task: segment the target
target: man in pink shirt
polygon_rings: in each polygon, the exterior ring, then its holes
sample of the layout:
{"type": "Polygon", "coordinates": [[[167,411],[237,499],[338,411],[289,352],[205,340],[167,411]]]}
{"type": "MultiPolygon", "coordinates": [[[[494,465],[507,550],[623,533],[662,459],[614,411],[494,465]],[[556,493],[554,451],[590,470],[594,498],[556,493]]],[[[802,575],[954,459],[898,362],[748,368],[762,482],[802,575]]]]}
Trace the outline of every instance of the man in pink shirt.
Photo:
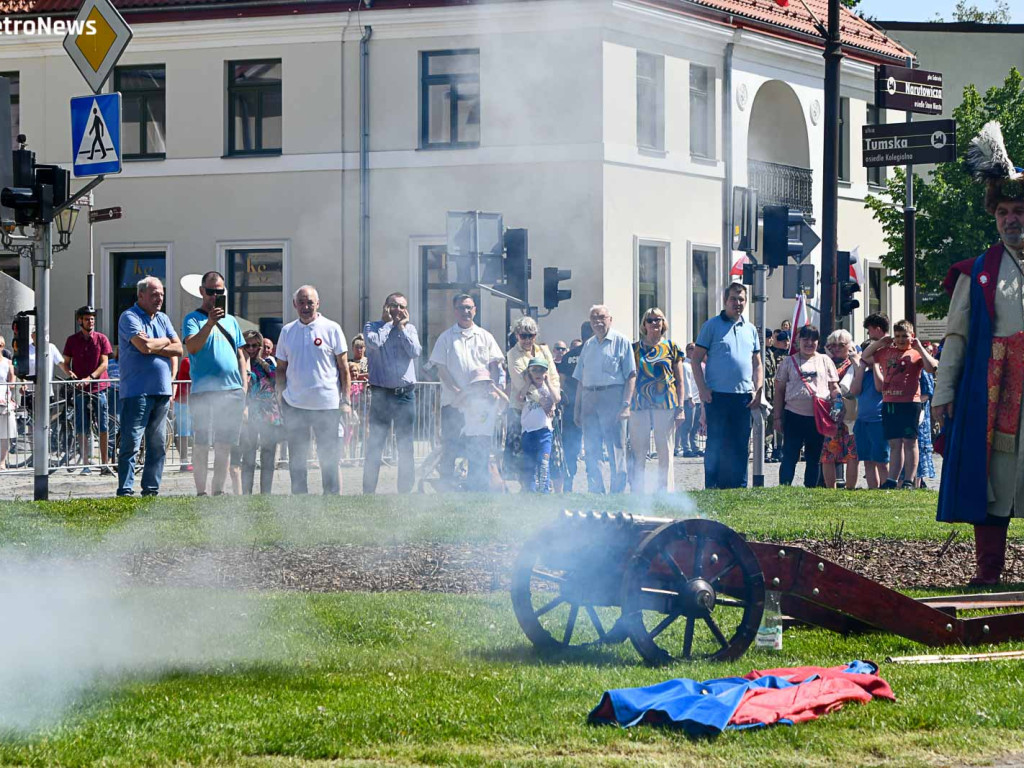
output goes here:
{"type": "Polygon", "coordinates": [[[912,488],[918,462],[918,427],[922,414],[922,399],[920,391],[920,378],[922,369],[932,373],[936,370],[937,362],[914,334],[913,324],[906,320],[900,320],[893,327],[893,337],[886,336],[871,343],[864,352],[863,359],[869,364],[878,363],[882,380],[875,383],[882,394],[882,422],[884,436],[890,446],[890,458],[887,481],[878,487],[885,489],[896,489],[901,470],[904,474],[903,488],[912,488]]]}
{"type": "MultiPolygon", "coordinates": [[[[111,344],[105,335],[95,330],[96,322],[96,312],[91,306],[83,306],[75,312],[80,330],[67,338],[64,346],[62,368],[69,378],[81,382],[75,389],[74,402],[75,428],[83,464],[91,464],[91,426],[94,417],[98,422],[101,474],[109,475],[113,472],[106,466],[108,459],[108,406],[106,394],[109,384],[106,374],[109,356],[112,352],[111,344]]],[[[88,475],[92,470],[86,465],[81,472],[88,475]]]]}

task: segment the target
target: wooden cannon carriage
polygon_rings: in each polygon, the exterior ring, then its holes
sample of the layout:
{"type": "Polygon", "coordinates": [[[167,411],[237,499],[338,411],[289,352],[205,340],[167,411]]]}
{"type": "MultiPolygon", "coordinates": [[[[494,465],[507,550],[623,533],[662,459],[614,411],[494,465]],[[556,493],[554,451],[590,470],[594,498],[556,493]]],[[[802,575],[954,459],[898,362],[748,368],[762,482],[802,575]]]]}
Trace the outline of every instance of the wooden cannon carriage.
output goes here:
{"type": "Polygon", "coordinates": [[[1005,613],[981,617],[957,618],[957,609],[998,608],[1024,605],[1018,600],[962,601],[937,598],[913,599],[803,549],[749,541],[722,523],[705,519],[676,520],[599,512],[566,512],[556,523],[542,530],[525,545],[517,561],[510,591],[517,621],[531,641],[542,650],[602,643],[619,643],[628,638],[647,663],[659,664],[681,659],[731,660],[742,655],[754,639],[763,615],[766,589],[780,592],[782,613],[798,621],[845,634],[860,631],[890,632],[930,646],[992,644],[1024,637],[1024,613],[1005,613]]]}

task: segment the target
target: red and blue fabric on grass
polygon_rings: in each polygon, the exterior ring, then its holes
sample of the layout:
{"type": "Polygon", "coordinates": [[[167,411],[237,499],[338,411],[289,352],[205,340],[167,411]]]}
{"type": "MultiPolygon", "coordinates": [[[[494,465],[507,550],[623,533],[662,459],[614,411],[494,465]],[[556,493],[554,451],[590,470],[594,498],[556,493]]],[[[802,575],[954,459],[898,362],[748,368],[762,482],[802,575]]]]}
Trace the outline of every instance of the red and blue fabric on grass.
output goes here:
{"type": "Polygon", "coordinates": [[[808,721],[837,710],[847,701],[866,703],[875,698],[896,700],[887,682],[878,676],[878,666],[868,661],[852,661],[844,665],[828,668],[810,666],[753,671],[743,677],[718,678],[701,682],[680,678],[650,686],[606,691],[588,717],[590,724],[616,724],[626,727],[642,724],[657,725],[681,729],[693,735],[717,734],[724,730],[753,728],[776,724],[792,724],[808,721]]]}

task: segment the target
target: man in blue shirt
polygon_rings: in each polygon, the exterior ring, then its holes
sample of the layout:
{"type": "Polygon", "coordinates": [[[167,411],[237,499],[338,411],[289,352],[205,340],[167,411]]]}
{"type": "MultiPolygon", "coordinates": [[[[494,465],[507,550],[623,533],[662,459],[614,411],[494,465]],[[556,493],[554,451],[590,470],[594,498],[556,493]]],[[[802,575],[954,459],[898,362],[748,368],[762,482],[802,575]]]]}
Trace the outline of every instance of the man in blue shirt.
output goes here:
{"type": "Polygon", "coordinates": [[[575,423],[582,428],[589,491],[593,493],[605,493],[605,487],[600,466],[603,445],[607,448],[611,473],[610,492],[618,493],[624,492],[627,478],[626,465],[626,427],[636,380],[636,363],[630,340],[611,328],[613,318],[605,305],[596,305],[590,309],[590,324],[595,334],[583,345],[573,376],[579,383],[574,411],[575,423]]]}
{"type": "Polygon", "coordinates": [[[368,363],[370,392],[369,433],[364,461],[363,492],[371,495],[376,490],[384,445],[393,423],[398,453],[398,492],[411,493],[415,477],[413,430],[415,419],[415,393],[416,377],[415,360],[421,355],[422,349],[415,327],[409,321],[408,300],[402,293],[392,293],[385,300],[381,320],[366,323],[363,332],[368,363]]]}
{"type": "Polygon", "coordinates": [[[159,491],[165,456],[167,416],[171,392],[171,358],[182,356],[182,346],[167,315],[161,312],[165,291],[160,280],[154,277],[147,277],[137,283],[137,303],[121,314],[118,325],[120,369],[120,439],[118,455],[118,496],[133,495],[136,456],[144,433],[147,446],[141,484],[142,496],[156,496],[159,491]]]}
{"type": "Polygon", "coordinates": [[[238,445],[245,406],[245,392],[248,381],[248,363],[244,353],[245,342],[236,319],[217,306],[218,297],[225,302],[226,292],[224,277],[218,272],[210,271],[203,276],[201,283],[203,298],[201,307],[184,318],[182,335],[189,358],[192,383],[189,402],[194,434],[193,458],[195,483],[198,497],[207,494],[208,456],[210,446],[214,448],[213,496],[222,494],[229,466],[231,449],[238,445]]]}
{"type": "Polygon", "coordinates": [[[731,488],[746,487],[751,428],[750,411],[760,407],[763,373],[760,338],[755,326],[744,319],[742,314],[747,300],[747,289],[742,283],[732,283],[724,292],[725,309],[718,315],[705,322],[698,335],[692,362],[693,375],[705,409],[707,442],[704,460],[706,488],[731,488]]]}

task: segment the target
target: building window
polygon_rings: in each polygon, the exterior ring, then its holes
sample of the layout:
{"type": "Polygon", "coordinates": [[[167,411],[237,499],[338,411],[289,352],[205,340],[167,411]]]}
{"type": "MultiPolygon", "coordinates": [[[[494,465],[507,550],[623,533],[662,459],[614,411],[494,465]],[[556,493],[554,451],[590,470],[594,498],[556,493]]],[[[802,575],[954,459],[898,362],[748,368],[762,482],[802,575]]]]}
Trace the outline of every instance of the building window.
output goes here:
{"type": "MultiPolygon", "coordinates": [[[[112,295],[113,299],[111,334],[109,334],[112,344],[118,344],[117,324],[122,313],[136,303],[137,297],[137,283],[147,277],[156,277],[166,284],[166,252],[162,250],[157,251],[115,252],[111,254],[112,295]]],[[[166,305],[163,311],[168,311],[166,305]]]]}
{"type": "Polygon", "coordinates": [[[850,107],[849,98],[843,97],[840,101],[839,127],[840,131],[839,141],[838,176],[839,180],[849,182],[851,178],[850,173],[850,107]]]}
{"type": "Polygon", "coordinates": [[[283,323],[284,289],[284,254],[282,248],[244,248],[225,250],[226,277],[228,296],[228,312],[236,317],[243,331],[251,329],[259,330],[263,335],[275,339],[283,323]]]}
{"type": "Polygon", "coordinates": [[[122,153],[124,159],[165,159],[165,65],[118,67],[115,72],[115,90],[122,93],[122,153]]]}
{"type": "Polygon", "coordinates": [[[421,320],[418,327],[422,344],[424,360],[428,357],[441,333],[452,326],[452,301],[457,294],[467,292],[474,298],[478,311],[476,322],[481,323],[481,302],[479,290],[466,291],[466,284],[456,282],[456,266],[453,260],[448,258],[444,245],[432,245],[419,247],[421,283],[421,320]]]}
{"type": "Polygon", "coordinates": [[[888,313],[888,291],[889,287],[885,277],[885,269],[881,266],[870,266],[868,270],[868,314],[888,313]]]}
{"type": "Polygon", "coordinates": [[[637,144],[639,148],[664,151],[664,57],[637,51],[637,70],[636,90],[637,94],[637,144]]]}
{"type": "MultiPolygon", "coordinates": [[[[867,180],[869,185],[881,187],[886,183],[885,167],[869,167],[867,170],[867,180]]],[[[877,106],[871,105],[867,105],[866,118],[867,125],[879,125],[884,123],[884,116],[881,110],[877,106]]]]}
{"type": "Polygon", "coordinates": [[[642,333],[643,329],[639,327],[639,319],[650,308],[657,307],[666,310],[666,259],[667,249],[665,245],[639,244],[637,255],[637,331],[642,333]]]}
{"type": "Polygon", "coordinates": [[[420,146],[425,149],[448,148],[470,148],[479,146],[481,130],[479,65],[480,59],[479,49],[421,52],[421,111],[420,146]]]}
{"type": "Polygon", "coordinates": [[[20,74],[17,72],[2,72],[0,75],[9,81],[10,105],[11,129],[11,137],[13,149],[17,149],[19,145],[17,141],[17,137],[20,132],[20,74]]]}
{"type": "Polygon", "coordinates": [[[228,155],[280,154],[282,147],[282,65],[280,59],[272,60],[242,61],[228,62],[228,155]]]}
{"type": "Polygon", "coordinates": [[[714,156],[714,70],[706,67],[690,64],[690,151],[692,156],[710,158],[714,156]]]}
{"type": "Polygon", "coordinates": [[[712,308],[711,296],[712,292],[711,277],[711,267],[713,263],[713,253],[706,251],[694,249],[692,253],[691,264],[691,279],[690,284],[692,297],[691,310],[691,340],[695,339],[704,323],[709,319],[712,308]]]}

